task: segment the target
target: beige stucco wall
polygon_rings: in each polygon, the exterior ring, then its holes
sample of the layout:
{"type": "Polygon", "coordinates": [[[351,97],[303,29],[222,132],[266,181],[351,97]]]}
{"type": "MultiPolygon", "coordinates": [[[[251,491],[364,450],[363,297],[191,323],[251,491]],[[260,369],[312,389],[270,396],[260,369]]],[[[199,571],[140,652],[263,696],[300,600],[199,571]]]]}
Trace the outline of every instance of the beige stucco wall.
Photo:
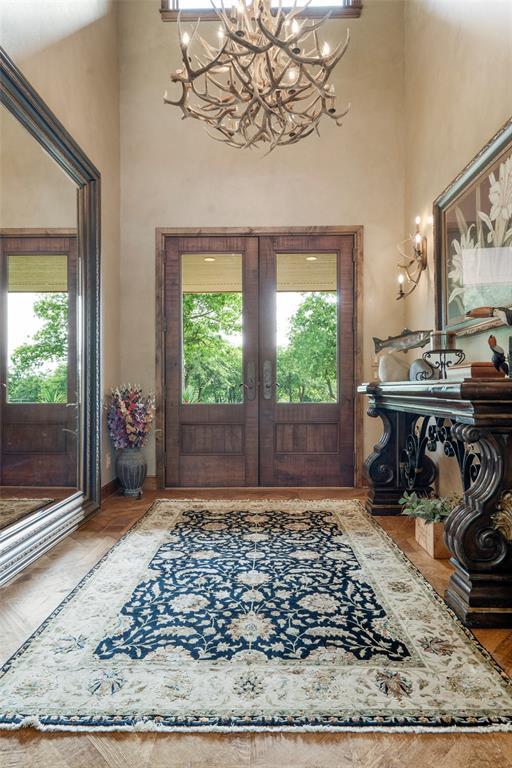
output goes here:
{"type": "MultiPolygon", "coordinates": [[[[414,230],[414,216],[420,214],[425,222],[432,209],[433,201],[499,129],[512,114],[512,1],[503,0],[407,0],[405,10],[405,86],[406,142],[405,235],[414,230]]],[[[406,302],[408,326],[414,328],[434,328],[434,285],[432,227],[427,230],[429,253],[429,266],[416,291],[406,302]]],[[[459,344],[466,352],[468,359],[489,361],[488,332],[462,339],[459,344]]],[[[436,457],[441,463],[438,486],[443,493],[461,489],[456,463],[441,456],[436,457]]],[[[507,348],[510,329],[502,328],[496,332],[499,342],[507,348]]]]}
{"type": "MultiPolygon", "coordinates": [[[[2,0],[0,7],[0,42],[31,83],[100,171],[102,179],[102,280],[103,314],[102,336],[103,354],[103,385],[105,390],[119,381],[119,318],[120,306],[119,283],[119,89],[117,6],[112,0],[50,0],[40,3],[23,0],[2,0]]],[[[111,457],[108,440],[104,439],[103,483],[112,476],[111,457]]],[[[29,224],[10,224],[10,226],[39,226],[33,221],[29,224]]]]}
{"type": "MultiPolygon", "coordinates": [[[[369,376],[372,357],[371,337],[397,333],[404,327],[404,306],[395,302],[396,243],[402,239],[404,202],[403,101],[403,3],[366,1],[362,19],[349,23],[353,43],[333,76],[340,105],[349,100],[353,105],[342,129],[326,123],[321,128],[321,138],[311,137],[297,145],[280,149],[265,158],[261,152],[238,151],[211,140],[196,121],[181,121],[177,110],[162,103],[163,92],[169,85],[169,72],[179,65],[176,25],[159,21],[158,0],[132,1],[120,5],[121,133],[121,264],[122,319],[121,376],[153,390],[155,379],[155,317],[154,299],[155,231],[156,227],[311,225],[364,225],[364,311],[360,322],[363,329],[365,376],[369,376]]],[[[334,20],[327,27],[331,43],[343,36],[348,23],[334,20]]],[[[378,434],[378,427],[369,420],[365,429],[366,452],[378,434]]],[[[153,445],[148,447],[149,473],[155,473],[153,445]]]]}
{"type": "MultiPolygon", "coordinates": [[[[424,220],[431,214],[433,201],[499,129],[512,114],[512,2],[505,0],[408,0],[405,5],[405,85],[406,129],[406,171],[405,216],[406,234],[413,231],[415,214],[421,214],[424,220]]],[[[429,267],[418,288],[406,303],[408,324],[412,327],[434,327],[434,285],[432,231],[431,226],[428,230],[429,244],[429,267]]],[[[486,333],[462,342],[471,359],[489,359],[486,333]]],[[[510,332],[503,328],[498,334],[503,342],[510,332]]]]}
{"type": "Polygon", "coordinates": [[[0,228],[76,228],[76,185],[62,170],[7,109],[1,105],[0,110],[0,228]]]}

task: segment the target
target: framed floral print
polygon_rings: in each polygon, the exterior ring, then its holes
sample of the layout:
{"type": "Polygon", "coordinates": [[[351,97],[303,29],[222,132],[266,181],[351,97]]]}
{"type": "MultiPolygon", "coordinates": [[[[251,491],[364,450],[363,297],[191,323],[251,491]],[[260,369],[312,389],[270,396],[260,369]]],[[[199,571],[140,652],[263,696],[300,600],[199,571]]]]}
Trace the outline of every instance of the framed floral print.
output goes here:
{"type": "Polygon", "coordinates": [[[436,325],[439,330],[453,330],[462,334],[478,332],[500,322],[468,319],[467,314],[481,307],[512,307],[512,120],[511,118],[493,138],[434,202],[436,325]]]}

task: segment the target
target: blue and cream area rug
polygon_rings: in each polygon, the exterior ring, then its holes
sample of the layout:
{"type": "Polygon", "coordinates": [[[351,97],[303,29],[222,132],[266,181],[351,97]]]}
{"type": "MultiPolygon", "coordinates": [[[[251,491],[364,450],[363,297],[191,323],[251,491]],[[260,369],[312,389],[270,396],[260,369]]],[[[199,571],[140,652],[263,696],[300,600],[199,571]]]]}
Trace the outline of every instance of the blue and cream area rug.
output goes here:
{"type": "Polygon", "coordinates": [[[512,731],[512,683],[455,617],[378,525],[356,501],[163,501],[159,501],[107,554],[0,671],[0,728],[31,726],[43,730],[99,731],[250,730],[512,731]]]}

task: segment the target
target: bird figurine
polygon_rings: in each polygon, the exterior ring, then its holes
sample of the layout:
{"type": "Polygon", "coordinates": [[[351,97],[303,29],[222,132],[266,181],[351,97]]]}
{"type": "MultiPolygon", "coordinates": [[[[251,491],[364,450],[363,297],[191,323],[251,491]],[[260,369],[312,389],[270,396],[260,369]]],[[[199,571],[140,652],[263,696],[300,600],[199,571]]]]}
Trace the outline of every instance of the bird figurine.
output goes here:
{"type": "Polygon", "coordinates": [[[484,307],[486,306],[473,309],[467,312],[466,316],[472,318],[495,318],[507,325],[512,326],[512,306],[508,307],[484,307]]]}
{"type": "Polygon", "coordinates": [[[509,368],[505,357],[505,353],[502,347],[497,344],[497,340],[494,335],[490,335],[488,339],[488,343],[491,350],[493,354],[492,357],[492,362],[496,370],[502,372],[506,376],[508,376],[509,368]]]}

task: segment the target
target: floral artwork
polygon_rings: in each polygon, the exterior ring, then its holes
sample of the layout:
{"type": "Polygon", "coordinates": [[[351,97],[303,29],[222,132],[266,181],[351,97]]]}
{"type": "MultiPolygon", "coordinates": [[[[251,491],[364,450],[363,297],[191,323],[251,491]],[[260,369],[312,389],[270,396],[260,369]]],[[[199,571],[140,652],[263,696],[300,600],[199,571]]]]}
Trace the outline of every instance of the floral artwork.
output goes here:
{"type": "Polygon", "coordinates": [[[152,426],[155,410],[155,400],[152,394],[144,396],[141,388],[135,385],[126,384],[112,390],[107,401],[107,427],[116,449],[139,448],[143,446],[152,426]]]}
{"type": "Polygon", "coordinates": [[[479,307],[512,306],[512,137],[512,123],[509,123],[435,203],[436,225],[440,229],[437,241],[436,278],[438,301],[438,327],[458,330],[474,321],[467,321],[467,313],[479,307]],[[496,153],[492,161],[484,163],[485,151],[498,142],[502,145],[506,137],[507,142],[504,150],[496,153]]]}
{"type": "Polygon", "coordinates": [[[44,730],[215,731],[274,730],[465,731],[512,731],[512,687],[506,676],[357,501],[233,500],[158,500],[149,512],[124,536],[0,670],[0,730],[31,726],[44,730]]]}

